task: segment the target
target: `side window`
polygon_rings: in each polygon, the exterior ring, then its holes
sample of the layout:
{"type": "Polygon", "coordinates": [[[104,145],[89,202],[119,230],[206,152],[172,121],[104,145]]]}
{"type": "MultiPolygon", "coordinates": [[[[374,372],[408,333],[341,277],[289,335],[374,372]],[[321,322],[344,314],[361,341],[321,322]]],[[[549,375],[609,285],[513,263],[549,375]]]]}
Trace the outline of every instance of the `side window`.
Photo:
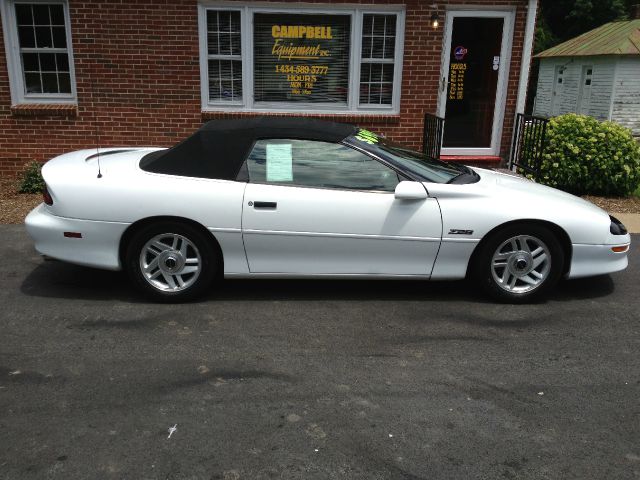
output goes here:
{"type": "Polygon", "coordinates": [[[251,183],[267,183],[325,188],[333,188],[354,190],[393,191],[399,182],[398,176],[393,170],[364,154],[346,146],[339,144],[315,141],[287,139],[270,139],[257,141],[247,160],[249,179],[251,183]]]}

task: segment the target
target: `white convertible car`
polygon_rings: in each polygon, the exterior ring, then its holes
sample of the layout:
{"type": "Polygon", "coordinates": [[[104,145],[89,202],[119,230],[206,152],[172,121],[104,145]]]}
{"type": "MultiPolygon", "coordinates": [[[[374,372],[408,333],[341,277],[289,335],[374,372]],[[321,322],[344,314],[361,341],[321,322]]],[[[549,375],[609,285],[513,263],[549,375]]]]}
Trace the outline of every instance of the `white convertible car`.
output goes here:
{"type": "Polygon", "coordinates": [[[630,238],[624,226],[601,209],[577,197],[506,174],[444,163],[411,151],[374,134],[350,125],[300,118],[261,117],[248,119],[211,121],[174,148],[119,148],[84,150],[61,155],[46,163],[42,171],[46,186],[43,203],[27,215],[26,226],[40,253],[60,260],[101,269],[126,270],[136,286],[162,301],[185,301],[210,290],[217,275],[232,278],[376,278],[448,280],[470,278],[499,301],[528,302],[549,292],[561,277],[576,278],[610,273],[626,269],[630,238]]]}

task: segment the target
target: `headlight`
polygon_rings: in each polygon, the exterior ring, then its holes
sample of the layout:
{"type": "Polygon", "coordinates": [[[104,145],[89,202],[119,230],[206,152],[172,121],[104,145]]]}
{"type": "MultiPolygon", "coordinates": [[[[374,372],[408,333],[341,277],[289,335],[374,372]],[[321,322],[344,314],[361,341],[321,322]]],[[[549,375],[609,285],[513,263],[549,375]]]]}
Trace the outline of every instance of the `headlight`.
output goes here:
{"type": "Polygon", "coordinates": [[[611,234],[616,235],[626,235],[628,232],[625,226],[616,218],[612,216],[610,216],[611,222],[610,226],[610,230],[611,234]]]}

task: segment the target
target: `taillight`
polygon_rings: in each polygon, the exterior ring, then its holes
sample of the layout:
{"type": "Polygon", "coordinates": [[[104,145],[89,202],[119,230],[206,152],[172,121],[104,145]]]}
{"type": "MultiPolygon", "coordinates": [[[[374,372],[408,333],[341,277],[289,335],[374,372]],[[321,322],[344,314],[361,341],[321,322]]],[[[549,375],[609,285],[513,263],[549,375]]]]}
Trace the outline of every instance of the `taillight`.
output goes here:
{"type": "Polygon", "coordinates": [[[44,203],[47,205],[53,205],[53,200],[46,186],[47,185],[45,185],[42,192],[43,196],[44,203]]]}

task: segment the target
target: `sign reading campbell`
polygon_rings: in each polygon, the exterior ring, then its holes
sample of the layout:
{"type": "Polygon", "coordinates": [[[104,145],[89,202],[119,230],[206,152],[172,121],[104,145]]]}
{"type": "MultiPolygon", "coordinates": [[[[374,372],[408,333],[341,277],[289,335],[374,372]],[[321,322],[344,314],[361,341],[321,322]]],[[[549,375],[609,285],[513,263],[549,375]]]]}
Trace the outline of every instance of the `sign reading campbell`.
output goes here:
{"type": "Polygon", "coordinates": [[[350,30],[350,17],[345,15],[324,15],[254,14],[254,89],[255,101],[273,102],[326,103],[347,103],[350,30]]]}

